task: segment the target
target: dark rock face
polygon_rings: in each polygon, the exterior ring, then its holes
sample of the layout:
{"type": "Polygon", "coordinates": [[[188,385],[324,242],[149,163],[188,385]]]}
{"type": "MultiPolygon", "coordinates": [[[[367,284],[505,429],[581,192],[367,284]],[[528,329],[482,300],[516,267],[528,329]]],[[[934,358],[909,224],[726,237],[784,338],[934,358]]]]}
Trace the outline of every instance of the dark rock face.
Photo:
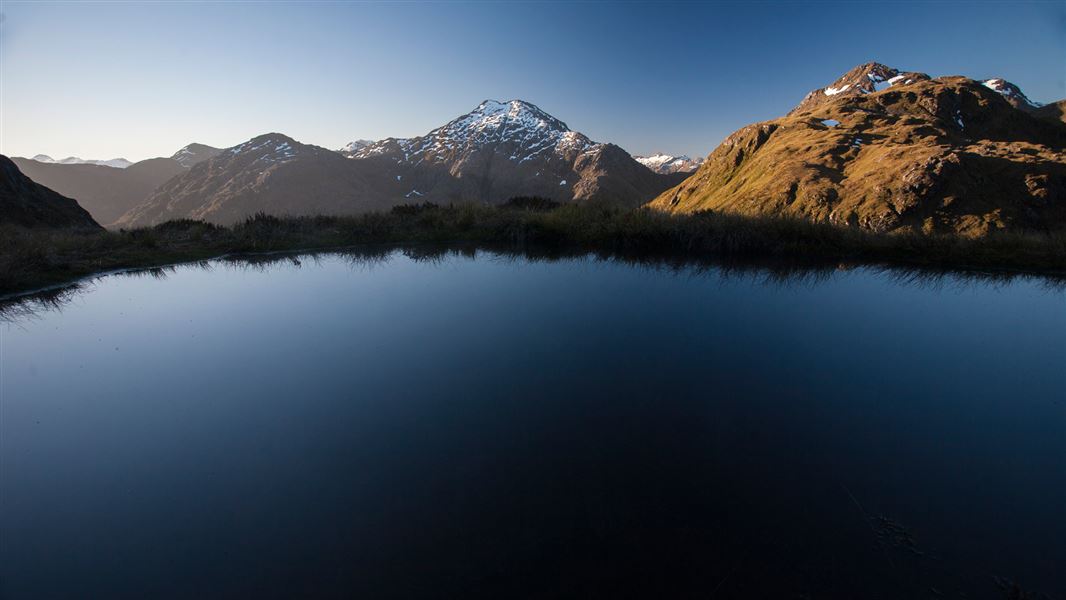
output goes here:
{"type": "Polygon", "coordinates": [[[34,160],[15,157],[14,161],[23,172],[32,179],[66,196],[74,198],[100,223],[110,225],[131,208],[144,201],[161,183],[188,170],[180,163],[170,158],[157,158],[141,161],[121,170],[101,165],[44,163],[34,160]]]}
{"type": "Polygon", "coordinates": [[[22,173],[14,162],[6,156],[0,156],[0,224],[13,224],[35,228],[66,228],[89,231],[102,229],[82,207],[74,200],[63,196],[42,185],[36,183],[22,173]]]}
{"type": "Polygon", "coordinates": [[[1030,112],[1036,117],[1044,120],[1066,124],[1066,98],[1034,109],[1030,112]]]}
{"type": "MultiPolygon", "coordinates": [[[[1000,230],[1066,228],[1066,128],[1059,122],[1041,120],[1007,102],[1000,91],[962,76],[933,79],[911,78],[913,83],[897,82],[878,91],[834,94],[831,99],[809,102],[811,97],[784,118],[743,128],[729,137],[690,179],[659,196],[650,206],[661,210],[683,212],[710,210],[757,216],[788,216],[878,231],[907,230],[981,236],[1000,230]]],[[[848,72],[867,76],[869,64],[848,72]]]]}

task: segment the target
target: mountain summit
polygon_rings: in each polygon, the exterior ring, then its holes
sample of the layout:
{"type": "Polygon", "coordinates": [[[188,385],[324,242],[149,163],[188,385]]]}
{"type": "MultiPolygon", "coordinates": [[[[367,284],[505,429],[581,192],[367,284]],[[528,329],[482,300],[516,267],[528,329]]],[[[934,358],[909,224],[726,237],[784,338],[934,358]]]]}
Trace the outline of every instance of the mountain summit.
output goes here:
{"type": "Polygon", "coordinates": [[[404,155],[402,161],[410,163],[424,161],[436,162],[463,161],[472,154],[490,148],[497,149],[504,147],[512,149],[507,159],[522,162],[547,153],[565,154],[587,150],[595,144],[584,135],[570,130],[566,124],[548,114],[533,104],[520,100],[505,102],[486,100],[471,112],[459,117],[421,137],[402,139],[391,138],[368,144],[349,153],[350,158],[367,158],[399,151],[404,155]]]}
{"type": "Polygon", "coordinates": [[[982,236],[998,230],[1046,229],[1066,222],[1066,127],[1053,114],[1040,115],[1010,100],[1025,98],[1016,87],[959,77],[930,78],[922,73],[904,73],[874,62],[856,67],[829,86],[810,92],[799,106],[783,118],[747,126],[729,136],[688,180],[659,196],[650,206],[672,212],[718,211],[756,216],[784,216],[878,231],[902,230],[982,236]]]}
{"type": "Polygon", "coordinates": [[[182,148],[170,157],[185,167],[190,168],[196,164],[219,154],[223,150],[203,144],[197,143],[192,143],[182,148]]]}
{"type": "Polygon", "coordinates": [[[1040,108],[1041,104],[1032,102],[1021,90],[1017,85],[1000,78],[994,78],[983,81],[983,85],[988,88],[1002,95],[1013,107],[1025,110],[1034,110],[1040,108]]]}
{"type": "Polygon", "coordinates": [[[517,99],[504,102],[486,99],[473,110],[420,137],[381,140],[347,154],[353,161],[370,165],[374,174],[386,174],[378,188],[398,202],[417,200],[445,204],[463,202],[496,204],[518,195],[540,196],[561,202],[601,200],[628,206],[637,206],[680,179],[651,173],[623,150],[614,145],[595,142],[532,103],[517,99]]]}
{"type": "Polygon", "coordinates": [[[927,74],[915,72],[906,72],[875,62],[869,62],[852,68],[828,86],[811,91],[796,108],[788,114],[796,114],[843,97],[858,96],[882,91],[894,85],[905,85],[930,79],[927,74]]]}

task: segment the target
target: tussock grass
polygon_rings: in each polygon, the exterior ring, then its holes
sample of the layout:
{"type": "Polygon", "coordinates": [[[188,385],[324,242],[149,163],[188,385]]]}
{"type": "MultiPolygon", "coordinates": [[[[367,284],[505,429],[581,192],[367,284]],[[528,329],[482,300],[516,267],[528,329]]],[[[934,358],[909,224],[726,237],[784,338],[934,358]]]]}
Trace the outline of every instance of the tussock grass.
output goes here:
{"type": "Polygon", "coordinates": [[[386,212],[347,217],[280,217],[259,215],[227,228],[190,220],[174,221],[150,228],[92,233],[0,227],[0,294],[11,294],[64,283],[93,273],[130,268],[149,268],[222,256],[238,256],[258,253],[339,249],[362,245],[467,244],[498,250],[514,250],[545,254],[587,252],[639,261],[647,259],[677,261],[784,261],[822,266],[834,263],[896,265],[914,268],[1008,271],[1066,276],[1066,231],[1001,234],[978,239],[914,234],[887,235],[797,220],[743,217],[716,213],[673,215],[645,209],[629,210],[600,205],[554,205],[523,198],[499,207],[412,205],[386,212]]]}

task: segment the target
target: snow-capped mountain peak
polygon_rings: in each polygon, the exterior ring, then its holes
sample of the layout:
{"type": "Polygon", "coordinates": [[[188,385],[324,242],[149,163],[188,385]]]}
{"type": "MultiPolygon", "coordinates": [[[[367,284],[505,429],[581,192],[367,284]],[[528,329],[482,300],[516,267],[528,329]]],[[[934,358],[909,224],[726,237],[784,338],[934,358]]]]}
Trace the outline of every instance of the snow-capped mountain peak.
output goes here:
{"type": "Polygon", "coordinates": [[[667,174],[681,172],[691,172],[696,170],[702,164],[703,159],[693,159],[686,155],[674,155],[659,153],[651,156],[634,156],[634,159],[656,173],[667,174]]]}
{"type": "Polygon", "coordinates": [[[311,156],[322,153],[333,154],[330,151],[312,146],[303,145],[280,133],[270,133],[258,136],[238,145],[223,151],[223,155],[237,157],[242,161],[250,160],[262,167],[289,162],[303,156],[311,156]]]}
{"type": "Polygon", "coordinates": [[[1017,108],[1038,108],[1043,105],[1029,100],[1019,87],[1001,78],[993,78],[981,82],[984,86],[1000,94],[1011,104],[1017,108]]]}
{"type": "Polygon", "coordinates": [[[353,154],[374,143],[374,140],[359,139],[348,143],[338,151],[343,154],[353,154]]]}
{"type": "Polygon", "coordinates": [[[905,72],[874,61],[857,66],[844,74],[828,86],[811,91],[795,109],[788,114],[794,114],[810,110],[816,107],[843,97],[863,95],[882,91],[896,85],[905,85],[930,78],[927,74],[915,72],[905,72]]]}
{"type": "Polygon", "coordinates": [[[182,148],[170,157],[185,167],[189,167],[218,155],[223,150],[198,143],[192,143],[182,148]]]}
{"type": "Polygon", "coordinates": [[[505,102],[485,100],[473,110],[420,137],[401,139],[391,138],[370,144],[350,154],[349,158],[360,159],[386,155],[403,155],[396,161],[415,163],[423,161],[436,162],[459,160],[478,152],[489,151],[505,154],[509,160],[519,162],[556,155],[574,156],[593,149],[598,145],[582,134],[571,130],[564,122],[550,115],[531,103],[516,99],[505,102]]]}

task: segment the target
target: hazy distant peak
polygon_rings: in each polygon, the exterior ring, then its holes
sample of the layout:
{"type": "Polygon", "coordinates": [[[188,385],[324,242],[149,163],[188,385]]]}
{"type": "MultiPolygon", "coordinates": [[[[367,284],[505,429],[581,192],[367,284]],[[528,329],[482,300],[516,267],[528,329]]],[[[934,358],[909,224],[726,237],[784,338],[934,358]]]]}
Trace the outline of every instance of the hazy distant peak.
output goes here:
{"type": "Polygon", "coordinates": [[[682,172],[691,172],[696,170],[703,162],[703,158],[693,159],[686,155],[674,155],[663,153],[659,153],[649,156],[633,156],[635,160],[657,173],[666,174],[682,172]]]}
{"type": "Polygon", "coordinates": [[[53,164],[89,164],[123,169],[128,167],[134,163],[123,158],[117,158],[104,160],[94,159],[82,159],[78,157],[72,156],[57,160],[47,155],[39,154],[32,157],[32,160],[39,162],[53,164]]]}

